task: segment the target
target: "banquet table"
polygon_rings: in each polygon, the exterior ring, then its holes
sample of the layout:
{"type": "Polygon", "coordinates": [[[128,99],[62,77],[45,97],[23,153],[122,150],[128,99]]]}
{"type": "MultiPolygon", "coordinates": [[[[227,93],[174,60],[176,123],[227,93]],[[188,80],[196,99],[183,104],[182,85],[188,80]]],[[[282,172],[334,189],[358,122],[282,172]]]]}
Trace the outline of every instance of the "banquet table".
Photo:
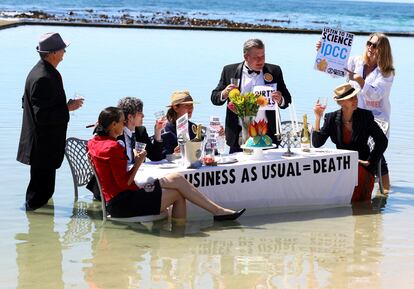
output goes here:
{"type": "MultiPolygon", "coordinates": [[[[181,161],[169,162],[165,160],[158,162],[147,162],[142,165],[136,175],[135,181],[138,186],[142,186],[156,178],[160,178],[169,173],[176,172],[181,174],[203,193],[220,205],[235,209],[246,208],[248,214],[264,213],[268,211],[277,212],[295,211],[344,206],[349,205],[354,187],[357,185],[358,173],[358,153],[354,151],[322,148],[312,148],[310,152],[304,152],[299,149],[292,149],[293,156],[288,157],[282,156],[286,149],[273,149],[263,151],[263,160],[257,160],[248,155],[241,153],[229,155],[238,162],[213,166],[203,166],[197,169],[186,168],[181,165],[181,161]]],[[[200,209],[189,203],[188,208],[188,217],[195,218],[206,214],[200,209]]]]}

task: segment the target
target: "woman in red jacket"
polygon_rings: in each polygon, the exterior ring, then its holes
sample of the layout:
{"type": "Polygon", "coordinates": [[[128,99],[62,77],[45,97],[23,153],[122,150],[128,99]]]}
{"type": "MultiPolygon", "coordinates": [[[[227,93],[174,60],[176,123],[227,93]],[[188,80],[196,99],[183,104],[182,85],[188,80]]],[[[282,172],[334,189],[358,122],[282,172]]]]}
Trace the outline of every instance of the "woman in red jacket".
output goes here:
{"type": "Polygon", "coordinates": [[[236,211],[221,207],[206,197],[181,175],[177,173],[172,173],[156,180],[151,184],[147,184],[142,188],[137,186],[134,182],[135,175],[146,156],[146,150],[138,152],[134,150],[135,163],[131,169],[127,172],[127,158],[122,147],[116,140],[119,135],[123,133],[124,121],[124,114],[118,107],[109,107],[100,112],[96,134],[88,143],[88,149],[93,161],[107,207],[108,212],[114,217],[127,217],[159,214],[172,205],[172,218],[177,219],[186,219],[186,199],[213,214],[216,221],[237,219],[246,209],[236,211]]]}

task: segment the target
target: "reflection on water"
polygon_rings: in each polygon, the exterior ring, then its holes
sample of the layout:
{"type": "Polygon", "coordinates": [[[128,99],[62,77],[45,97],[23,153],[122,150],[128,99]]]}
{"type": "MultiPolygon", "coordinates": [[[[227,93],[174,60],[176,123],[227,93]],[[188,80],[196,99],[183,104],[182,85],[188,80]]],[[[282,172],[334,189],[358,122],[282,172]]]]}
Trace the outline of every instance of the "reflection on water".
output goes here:
{"type": "Polygon", "coordinates": [[[76,282],[87,288],[274,288],[336,288],[340,283],[342,288],[382,288],[378,272],[382,257],[382,216],[379,212],[384,208],[386,199],[382,198],[371,203],[350,207],[300,213],[280,214],[242,218],[239,222],[217,224],[207,221],[191,222],[184,226],[174,226],[166,220],[160,222],[139,224],[102,223],[98,203],[77,202],[62,238],[54,229],[54,211],[52,205],[35,213],[27,213],[29,233],[16,235],[17,261],[19,271],[18,288],[65,288],[62,278],[62,256],[68,248],[84,243],[90,244],[91,256],[80,259],[84,280],[76,282]],[[41,280],[41,287],[36,287],[36,280],[41,280]]]}
{"type": "Polygon", "coordinates": [[[28,223],[28,233],[17,233],[15,237],[19,242],[16,245],[18,273],[18,289],[33,288],[34,282],[38,282],[42,284],[42,288],[59,289],[65,287],[62,278],[62,247],[59,238],[59,233],[54,230],[54,209],[53,205],[48,205],[35,213],[33,212],[27,212],[26,215],[28,223]]]}
{"type": "MultiPolygon", "coordinates": [[[[21,95],[25,77],[38,58],[34,48],[38,36],[55,28],[40,26],[28,26],[0,31],[0,39],[4,53],[0,54],[0,64],[8,69],[0,70],[2,93],[0,104],[3,109],[0,115],[1,130],[0,179],[3,197],[0,207],[0,288],[192,288],[411,288],[414,281],[412,266],[414,259],[414,235],[412,223],[414,212],[414,190],[410,167],[414,154],[414,133],[405,126],[413,120],[409,109],[414,103],[409,86],[414,70],[409,60],[413,38],[391,38],[398,72],[393,87],[393,112],[390,144],[386,156],[390,166],[393,192],[388,199],[374,199],[372,204],[308,212],[257,216],[243,216],[238,223],[216,224],[209,220],[189,223],[183,228],[164,222],[128,225],[109,222],[103,224],[100,204],[91,200],[91,195],[81,188],[79,201],[73,201],[73,186],[66,160],[58,171],[53,205],[28,214],[19,209],[23,202],[29,174],[28,167],[16,163],[15,158],[21,123],[21,95]]],[[[85,106],[71,119],[68,135],[88,139],[92,131],[84,128],[86,124],[93,123],[102,107],[115,104],[120,97],[127,95],[142,97],[148,116],[144,120],[149,128],[153,126],[152,112],[167,104],[172,90],[188,88],[201,104],[196,109],[194,122],[206,123],[212,114],[224,117],[225,109],[212,106],[209,100],[210,90],[216,86],[222,65],[240,60],[242,43],[250,36],[265,40],[268,61],[280,64],[284,71],[284,78],[295,98],[298,115],[309,111],[311,100],[321,95],[330,95],[332,88],[344,80],[330,78],[313,70],[315,36],[263,33],[256,34],[158,30],[102,29],[59,27],[59,31],[72,42],[61,68],[68,96],[78,89],[88,97],[85,106]],[[97,45],[92,57],[86,52],[97,45]],[[213,43],[222,43],[219,53],[213,43]],[[128,55],[128,62],[118,61],[128,55]],[[194,67],[204,67],[196,72],[194,67]]],[[[363,51],[366,36],[355,38],[354,51],[363,51]]]]}

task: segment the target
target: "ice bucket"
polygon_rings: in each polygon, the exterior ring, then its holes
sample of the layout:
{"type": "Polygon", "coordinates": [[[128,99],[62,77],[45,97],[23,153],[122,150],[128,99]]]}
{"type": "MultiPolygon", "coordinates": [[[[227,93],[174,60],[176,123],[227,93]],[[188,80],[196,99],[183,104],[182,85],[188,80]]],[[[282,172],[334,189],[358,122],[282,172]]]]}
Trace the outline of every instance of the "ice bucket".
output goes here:
{"type": "Polygon", "coordinates": [[[188,168],[198,168],[202,166],[200,159],[202,152],[201,147],[202,149],[202,142],[195,142],[189,141],[184,144],[184,157],[188,168]]]}

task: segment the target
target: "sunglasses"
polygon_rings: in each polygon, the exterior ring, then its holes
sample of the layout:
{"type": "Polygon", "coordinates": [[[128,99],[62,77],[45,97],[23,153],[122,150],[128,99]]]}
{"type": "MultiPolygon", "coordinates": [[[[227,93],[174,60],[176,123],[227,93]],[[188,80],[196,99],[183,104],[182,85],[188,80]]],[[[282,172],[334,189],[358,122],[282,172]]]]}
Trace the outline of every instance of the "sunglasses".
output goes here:
{"type": "Polygon", "coordinates": [[[377,43],[372,43],[371,41],[367,41],[366,45],[367,47],[371,47],[375,49],[377,48],[377,43]]]}

